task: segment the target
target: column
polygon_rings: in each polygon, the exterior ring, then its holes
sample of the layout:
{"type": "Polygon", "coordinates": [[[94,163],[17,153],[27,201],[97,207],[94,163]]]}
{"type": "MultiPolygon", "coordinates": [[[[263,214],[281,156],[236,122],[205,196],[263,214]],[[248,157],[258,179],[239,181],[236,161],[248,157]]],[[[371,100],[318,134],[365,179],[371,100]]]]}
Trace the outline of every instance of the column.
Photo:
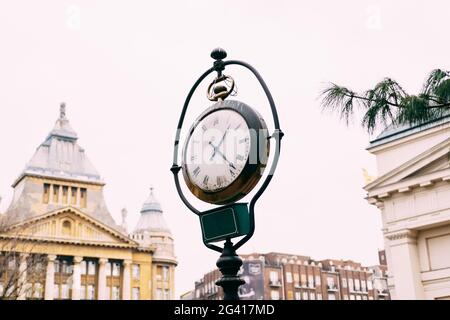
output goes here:
{"type": "Polygon", "coordinates": [[[122,300],[130,300],[131,290],[131,271],[130,273],[131,267],[131,260],[124,260],[123,263],[124,268],[123,271],[123,275],[122,294],[122,300]]]}
{"type": "Polygon", "coordinates": [[[108,261],[108,259],[104,258],[100,258],[99,261],[98,282],[98,300],[105,300],[107,299],[106,290],[106,265],[108,261]]]}
{"type": "Polygon", "coordinates": [[[72,286],[72,300],[80,300],[81,292],[81,269],[80,264],[84,258],[79,256],[75,256],[73,259],[73,265],[72,286]]]}
{"type": "Polygon", "coordinates": [[[27,260],[28,254],[20,254],[20,263],[18,273],[19,271],[18,278],[18,300],[25,300],[26,298],[27,291],[31,289],[27,287],[27,260]]]}
{"type": "Polygon", "coordinates": [[[389,242],[391,263],[388,267],[393,269],[396,299],[403,300],[410,300],[425,299],[424,289],[421,278],[419,259],[417,244],[417,231],[408,229],[405,229],[385,236],[389,239],[389,242]]]}
{"type": "Polygon", "coordinates": [[[54,273],[55,269],[54,264],[56,259],[56,255],[48,255],[47,258],[46,281],[45,279],[45,294],[44,299],[47,300],[53,300],[54,298],[54,273]]]}

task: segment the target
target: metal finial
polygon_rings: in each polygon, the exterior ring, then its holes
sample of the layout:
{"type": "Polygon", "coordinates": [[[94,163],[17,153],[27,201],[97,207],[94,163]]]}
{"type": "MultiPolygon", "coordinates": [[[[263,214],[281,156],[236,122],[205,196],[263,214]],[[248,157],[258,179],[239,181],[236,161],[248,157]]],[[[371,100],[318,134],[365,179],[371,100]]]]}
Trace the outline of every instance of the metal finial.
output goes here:
{"type": "Polygon", "coordinates": [[[65,119],[66,115],[66,106],[64,102],[60,104],[60,119],[65,119]]]}
{"type": "Polygon", "coordinates": [[[222,60],[226,58],[227,56],[227,54],[225,50],[219,47],[212,51],[210,56],[214,59],[217,60],[222,60]]]}
{"type": "Polygon", "coordinates": [[[152,184],[150,187],[150,194],[153,195],[153,192],[154,188],[152,184]]]}

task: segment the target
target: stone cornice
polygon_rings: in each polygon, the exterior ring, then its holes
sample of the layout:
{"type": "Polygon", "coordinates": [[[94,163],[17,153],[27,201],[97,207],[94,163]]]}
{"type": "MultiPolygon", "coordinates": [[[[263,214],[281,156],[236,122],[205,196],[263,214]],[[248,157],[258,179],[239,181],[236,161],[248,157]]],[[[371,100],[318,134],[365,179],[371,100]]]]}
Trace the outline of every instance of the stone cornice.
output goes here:
{"type": "Polygon", "coordinates": [[[445,169],[434,172],[418,177],[414,177],[384,186],[369,192],[367,198],[370,204],[376,204],[377,201],[382,201],[396,193],[407,193],[412,191],[417,188],[424,188],[431,187],[435,184],[441,182],[450,182],[450,169],[445,169]]]}
{"type": "MultiPolygon", "coordinates": [[[[23,228],[28,226],[34,223],[50,217],[55,216],[59,214],[68,213],[73,214],[91,223],[102,230],[125,242],[128,246],[137,248],[139,246],[137,242],[124,235],[118,231],[111,228],[99,221],[75,208],[70,206],[60,209],[32,218],[10,226],[5,231],[23,228]]],[[[85,242],[87,241],[75,240],[67,240],[70,242],[85,242]]],[[[59,240],[55,238],[56,239],[48,239],[57,241],[59,240]]],[[[64,239],[59,241],[68,241],[64,239]]],[[[96,242],[92,242],[93,246],[96,242]]],[[[34,238],[33,236],[29,239],[34,238]]]]}
{"type": "Polygon", "coordinates": [[[387,234],[384,236],[390,240],[396,240],[407,239],[416,240],[417,238],[418,233],[416,230],[406,229],[404,230],[403,230],[387,234]]]}

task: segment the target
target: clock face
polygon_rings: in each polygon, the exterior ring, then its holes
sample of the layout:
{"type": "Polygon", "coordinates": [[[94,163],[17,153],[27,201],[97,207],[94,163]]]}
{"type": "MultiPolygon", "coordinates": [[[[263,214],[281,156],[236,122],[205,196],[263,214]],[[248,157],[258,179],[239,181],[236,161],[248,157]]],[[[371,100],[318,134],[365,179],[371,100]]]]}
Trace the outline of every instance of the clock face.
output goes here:
{"type": "Polygon", "coordinates": [[[236,111],[229,109],[222,109],[209,114],[199,121],[189,139],[186,149],[185,157],[186,161],[186,170],[191,181],[198,187],[206,192],[215,192],[226,188],[236,180],[243,170],[248,159],[250,151],[250,130],[243,116],[236,111]]]}
{"type": "Polygon", "coordinates": [[[184,179],[191,192],[199,199],[209,203],[218,204],[226,204],[240,199],[250,192],[258,182],[265,168],[270,148],[267,129],[264,121],[257,112],[242,102],[231,100],[218,101],[199,116],[190,130],[183,149],[182,166],[184,179]]]}

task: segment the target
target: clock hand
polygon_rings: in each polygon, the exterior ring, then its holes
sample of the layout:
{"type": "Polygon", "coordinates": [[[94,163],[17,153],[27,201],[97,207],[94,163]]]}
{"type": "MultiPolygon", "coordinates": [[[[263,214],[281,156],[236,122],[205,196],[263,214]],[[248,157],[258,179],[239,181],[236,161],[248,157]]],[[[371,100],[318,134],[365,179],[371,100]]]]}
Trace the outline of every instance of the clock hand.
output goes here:
{"type": "Polygon", "coordinates": [[[214,157],[217,149],[214,145],[213,145],[211,141],[210,140],[209,145],[211,145],[213,148],[213,153],[210,158],[210,160],[211,162],[214,157]]]}
{"type": "Polygon", "coordinates": [[[236,167],[227,159],[223,153],[218,150],[217,149],[217,154],[218,152],[227,163],[230,167],[236,170],[236,167]]]}
{"type": "Polygon", "coordinates": [[[225,132],[222,137],[221,141],[219,143],[216,148],[219,148],[223,142],[226,135],[231,126],[231,124],[230,124],[225,131],[225,132]]]}
{"type": "Polygon", "coordinates": [[[211,143],[213,142],[209,142],[210,145],[213,146],[214,150],[212,155],[210,159],[210,161],[212,160],[219,147],[220,147],[224,140],[227,133],[231,126],[231,124],[230,124],[225,131],[225,132],[222,137],[220,141],[217,146],[215,146],[211,143]]]}

